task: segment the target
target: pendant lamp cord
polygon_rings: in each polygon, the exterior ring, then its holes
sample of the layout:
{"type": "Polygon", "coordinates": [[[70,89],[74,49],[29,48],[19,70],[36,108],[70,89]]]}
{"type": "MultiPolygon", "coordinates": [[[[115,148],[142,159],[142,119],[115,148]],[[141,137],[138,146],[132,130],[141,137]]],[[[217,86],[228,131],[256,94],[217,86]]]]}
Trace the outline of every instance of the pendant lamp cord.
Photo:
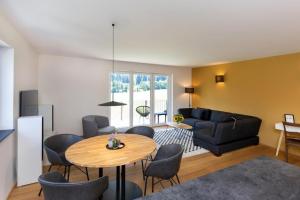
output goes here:
{"type": "Polygon", "coordinates": [[[113,44],[112,52],[113,58],[113,72],[114,74],[115,61],[114,63],[115,59],[115,35],[114,28],[115,24],[112,24],[113,30],[112,44],[113,44]]]}
{"type": "MultiPolygon", "coordinates": [[[[115,46],[115,31],[114,33],[115,24],[112,24],[112,30],[113,28],[112,33],[112,37],[113,35],[112,40],[112,46],[113,44],[112,49],[112,56],[113,54],[112,63],[112,83],[114,83],[114,79],[115,65],[115,48],[114,50],[115,46]]],[[[112,101],[114,101],[114,91],[112,91],[112,101]]],[[[111,85],[114,86],[114,84],[111,85]]]]}

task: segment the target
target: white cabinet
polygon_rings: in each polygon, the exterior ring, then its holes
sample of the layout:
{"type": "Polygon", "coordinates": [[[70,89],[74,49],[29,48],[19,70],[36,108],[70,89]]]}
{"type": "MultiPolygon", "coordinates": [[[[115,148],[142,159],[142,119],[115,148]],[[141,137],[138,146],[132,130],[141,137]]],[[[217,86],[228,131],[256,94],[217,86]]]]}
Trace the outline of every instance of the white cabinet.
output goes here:
{"type": "Polygon", "coordinates": [[[21,117],[18,119],[17,142],[17,186],[20,186],[37,182],[39,177],[42,173],[42,142],[43,116],[31,116],[29,117],[21,117]]]}

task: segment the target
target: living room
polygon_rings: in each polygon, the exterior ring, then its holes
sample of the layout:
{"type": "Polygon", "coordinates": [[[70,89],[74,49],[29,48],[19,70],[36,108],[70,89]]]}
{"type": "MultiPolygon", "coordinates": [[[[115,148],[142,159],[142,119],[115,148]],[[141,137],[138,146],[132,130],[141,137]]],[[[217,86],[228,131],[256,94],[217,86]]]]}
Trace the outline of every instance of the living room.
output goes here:
{"type": "Polygon", "coordinates": [[[299,17],[300,3],[296,1],[274,1],[268,0],[243,2],[232,0],[224,2],[214,1],[153,1],[149,2],[133,1],[42,1],[1,0],[0,5],[0,147],[3,161],[0,165],[0,199],[164,199],[299,199],[300,171],[300,152],[296,145],[300,141],[298,124],[299,80],[300,64],[299,29],[296,25],[299,17]]]}

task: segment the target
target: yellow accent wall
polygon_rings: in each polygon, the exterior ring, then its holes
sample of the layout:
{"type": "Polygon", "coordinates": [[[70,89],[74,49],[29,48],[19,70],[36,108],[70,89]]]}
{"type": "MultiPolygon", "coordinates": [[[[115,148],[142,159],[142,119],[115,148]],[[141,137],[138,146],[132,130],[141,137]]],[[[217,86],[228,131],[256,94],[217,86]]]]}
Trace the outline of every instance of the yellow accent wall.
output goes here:
{"type": "Polygon", "coordinates": [[[296,121],[300,123],[300,53],[252,60],[211,66],[193,68],[192,73],[192,82],[196,92],[193,96],[193,107],[202,107],[232,112],[257,116],[262,119],[262,125],[260,131],[260,142],[269,146],[276,147],[279,135],[279,132],[274,129],[274,124],[283,120],[283,113],[294,113],[296,121]],[[220,75],[225,73],[225,83],[215,83],[215,75],[220,75]]]}

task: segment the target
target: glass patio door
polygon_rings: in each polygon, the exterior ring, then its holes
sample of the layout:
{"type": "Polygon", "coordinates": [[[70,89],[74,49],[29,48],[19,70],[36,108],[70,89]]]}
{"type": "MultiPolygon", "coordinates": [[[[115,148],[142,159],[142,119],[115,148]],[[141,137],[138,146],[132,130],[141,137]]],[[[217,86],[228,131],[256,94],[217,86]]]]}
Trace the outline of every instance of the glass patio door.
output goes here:
{"type": "Polygon", "coordinates": [[[153,120],[154,124],[162,124],[167,122],[168,118],[168,103],[169,89],[168,91],[169,85],[169,79],[167,75],[154,75],[154,79],[153,77],[154,83],[154,112],[153,114],[154,118],[153,120]]]}
{"type": "Polygon", "coordinates": [[[115,100],[127,104],[124,106],[115,106],[111,107],[111,124],[118,127],[126,127],[130,126],[130,74],[128,73],[115,73],[111,75],[111,96],[113,91],[114,95],[115,100]]]}
{"type": "Polygon", "coordinates": [[[110,118],[112,126],[121,127],[127,127],[141,125],[152,125],[163,124],[168,121],[168,115],[170,115],[171,102],[172,98],[170,96],[170,78],[168,75],[122,72],[116,72],[111,77],[111,95],[114,91],[114,100],[125,103],[127,104],[123,106],[110,107],[110,118]]]}
{"type": "Polygon", "coordinates": [[[132,100],[133,98],[132,105],[132,115],[133,113],[132,121],[133,126],[140,125],[149,125],[151,122],[151,75],[147,74],[140,73],[137,73],[133,74],[133,89],[132,100]]]}

